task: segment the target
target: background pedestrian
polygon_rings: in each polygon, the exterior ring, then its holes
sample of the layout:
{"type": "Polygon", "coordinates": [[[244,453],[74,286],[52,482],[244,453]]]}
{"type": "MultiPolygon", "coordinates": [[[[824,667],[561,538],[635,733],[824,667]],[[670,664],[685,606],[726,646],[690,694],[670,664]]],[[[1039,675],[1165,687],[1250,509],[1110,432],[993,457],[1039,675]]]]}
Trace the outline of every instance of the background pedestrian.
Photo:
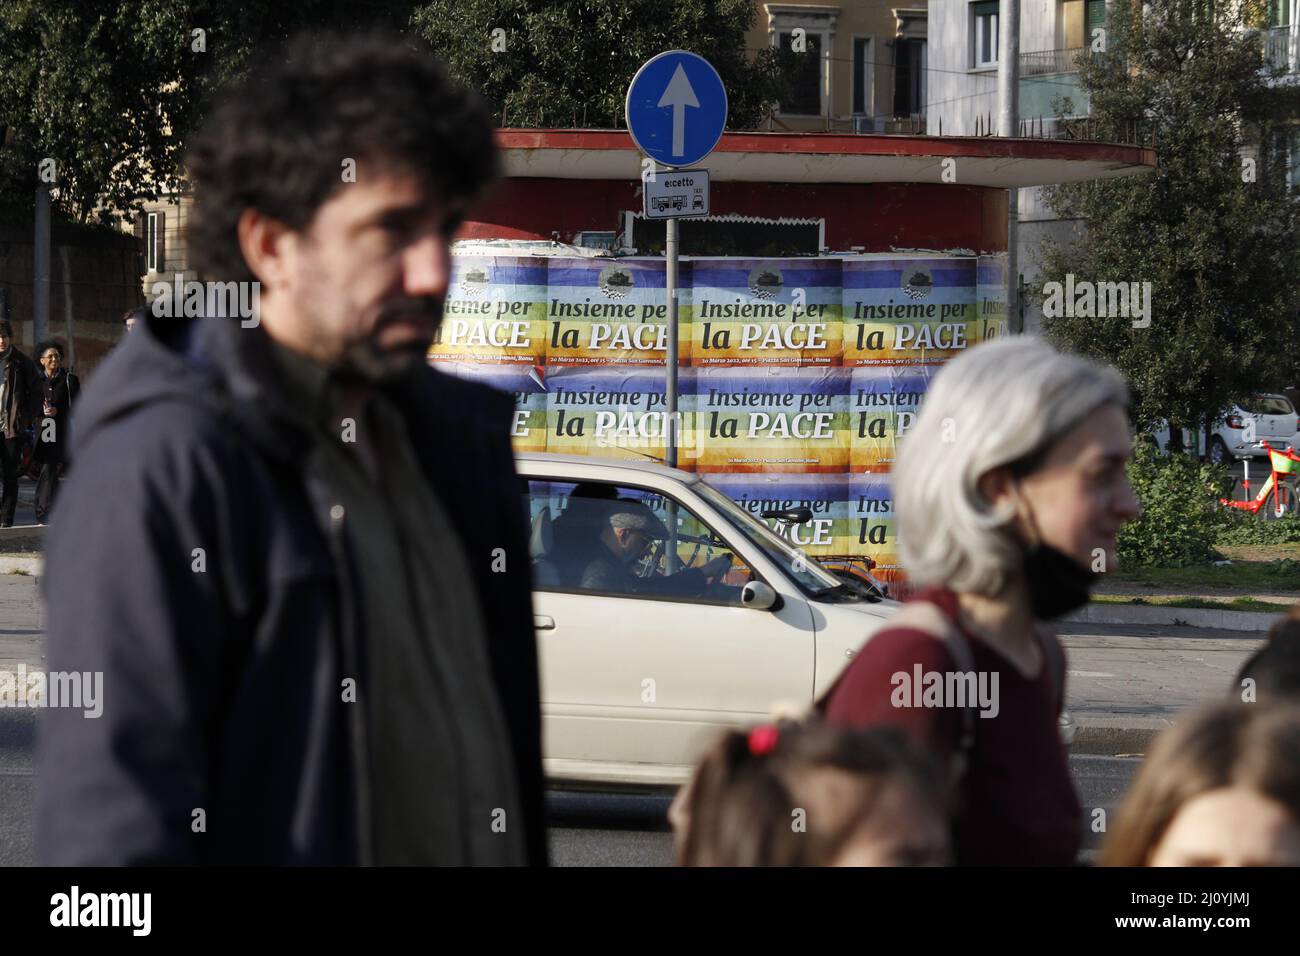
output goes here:
{"type": "Polygon", "coordinates": [[[34,398],[36,403],[33,460],[41,466],[36,488],[35,509],[37,523],[43,525],[48,523],[58,483],[64,469],[70,434],[70,418],[72,407],[79,394],[80,384],[76,374],[64,367],[64,349],[58,341],[48,341],[38,346],[37,353],[41,370],[34,388],[34,398]]]}

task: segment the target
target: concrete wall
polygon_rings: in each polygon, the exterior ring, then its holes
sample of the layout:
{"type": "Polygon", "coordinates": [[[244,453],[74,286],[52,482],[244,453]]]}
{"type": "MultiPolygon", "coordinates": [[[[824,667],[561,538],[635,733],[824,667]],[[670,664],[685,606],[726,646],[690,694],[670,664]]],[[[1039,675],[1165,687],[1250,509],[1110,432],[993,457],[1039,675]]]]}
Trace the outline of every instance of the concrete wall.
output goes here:
{"type": "MultiPolygon", "coordinates": [[[[1041,290],[1041,252],[1044,241],[1048,239],[1067,250],[1073,245],[1084,224],[1082,220],[1064,220],[1045,218],[1036,220],[1021,221],[1018,231],[1018,267],[1031,293],[1041,290]]],[[[1026,295],[1024,303],[1025,332],[1040,332],[1042,321],[1041,310],[1032,300],[1032,296],[1026,295]]],[[[1022,194],[1032,191],[1022,190],[1022,194]]]]}
{"type": "Polygon", "coordinates": [[[970,0],[929,0],[929,64],[931,71],[928,90],[927,119],[928,128],[932,135],[973,135],[976,128],[976,117],[996,114],[996,71],[972,69],[970,0]]]}
{"type": "MultiPolygon", "coordinates": [[[[56,224],[51,229],[51,257],[49,335],[62,341],[69,350],[69,360],[81,376],[86,377],[123,333],[120,317],[130,307],[144,303],[140,288],[141,263],[138,245],[133,236],[56,224]]],[[[33,269],[33,227],[31,222],[0,225],[0,287],[5,287],[17,346],[30,354],[35,345],[32,317],[33,269]]]]}

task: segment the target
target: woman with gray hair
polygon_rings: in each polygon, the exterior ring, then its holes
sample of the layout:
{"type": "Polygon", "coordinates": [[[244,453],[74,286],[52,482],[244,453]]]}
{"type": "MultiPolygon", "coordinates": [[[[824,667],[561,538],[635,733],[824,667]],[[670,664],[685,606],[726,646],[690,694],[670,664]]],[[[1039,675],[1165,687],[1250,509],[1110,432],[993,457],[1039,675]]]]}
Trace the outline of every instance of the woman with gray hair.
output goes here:
{"type": "Polygon", "coordinates": [[[1057,725],[1064,701],[1064,656],[1060,644],[1041,624],[1085,604],[1098,573],[1115,567],[1116,532],[1141,511],[1124,471],[1133,442],[1126,414],[1127,388],[1117,372],[1025,336],[983,343],[949,363],[936,377],[913,426],[902,440],[891,479],[903,564],[917,592],[896,618],[869,640],[820,705],[829,722],[851,727],[898,724],[948,763],[959,806],[953,828],[958,862],[962,864],[1069,865],[1077,854],[1082,833],[1081,812],[1057,725]]]}

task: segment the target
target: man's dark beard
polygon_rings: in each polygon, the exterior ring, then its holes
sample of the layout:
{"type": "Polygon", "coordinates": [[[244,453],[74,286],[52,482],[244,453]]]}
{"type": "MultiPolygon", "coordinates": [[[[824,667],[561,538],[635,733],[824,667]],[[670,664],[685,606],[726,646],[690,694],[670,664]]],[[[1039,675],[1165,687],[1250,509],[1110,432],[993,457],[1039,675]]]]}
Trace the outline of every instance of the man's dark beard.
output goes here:
{"type": "Polygon", "coordinates": [[[431,297],[401,301],[384,310],[374,328],[366,335],[353,341],[346,350],[344,357],[335,365],[335,373],[340,379],[357,381],[374,386],[390,384],[427,362],[427,354],[432,341],[417,341],[394,347],[380,348],[377,343],[379,335],[390,323],[413,313],[423,313],[441,320],[442,300],[431,297]]]}

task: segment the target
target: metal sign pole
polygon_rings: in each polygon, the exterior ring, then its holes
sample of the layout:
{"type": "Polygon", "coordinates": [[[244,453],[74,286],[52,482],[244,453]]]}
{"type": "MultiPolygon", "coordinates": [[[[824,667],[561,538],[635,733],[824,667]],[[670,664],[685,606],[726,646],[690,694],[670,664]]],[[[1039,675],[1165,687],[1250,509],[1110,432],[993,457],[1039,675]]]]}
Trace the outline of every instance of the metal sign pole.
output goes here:
{"type": "MultiPolygon", "coordinates": [[[[686,216],[708,216],[708,171],[686,169],[705,158],[717,146],[725,130],[728,111],[726,90],[718,73],[707,60],[686,50],[669,50],[652,57],[640,67],[630,83],[624,102],[629,136],[649,159],[680,172],[674,179],[671,187],[681,193],[658,192],[643,182],[643,211],[647,220],[672,209],[686,216]]],[[[676,468],[678,457],[678,303],[677,284],[679,236],[677,215],[666,217],[667,353],[665,357],[666,464],[676,468]]],[[[675,509],[670,499],[668,566],[670,574],[677,562],[677,526],[675,509]]]]}
{"type": "MultiPolygon", "coordinates": [[[[1010,138],[1017,135],[1018,129],[1020,76],[1019,72],[1020,0],[1002,0],[999,7],[998,124],[998,136],[1010,138]]],[[[1014,334],[1024,333],[1019,303],[1018,218],[1019,189],[1011,188],[1008,192],[1007,226],[1008,232],[1006,293],[1007,297],[1007,322],[1009,331],[1014,334]]]]}
{"type": "Polygon", "coordinates": [[[32,302],[33,328],[32,349],[47,338],[50,297],[50,259],[51,213],[49,186],[43,183],[36,189],[34,242],[33,253],[33,298],[32,302]]]}
{"type": "MultiPolygon", "coordinates": [[[[668,309],[667,319],[668,327],[667,346],[665,358],[666,370],[665,406],[667,418],[666,464],[670,467],[677,467],[677,453],[678,345],[678,299],[677,295],[678,251],[678,219],[674,217],[666,220],[666,289],[668,309]]],[[[666,573],[672,574],[677,571],[678,560],[677,519],[675,504],[670,502],[668,556],[666,573]]]]}
{"type": "Polygon", "coordinates": [[[668,425],[667,435],[666,462],[670,467],[677,467],[677,430],[678,370],[678,244],[678,218],[666,219],[666,288],[668,311],[667,316],[666,385],[665,405],[668,425]]]}

